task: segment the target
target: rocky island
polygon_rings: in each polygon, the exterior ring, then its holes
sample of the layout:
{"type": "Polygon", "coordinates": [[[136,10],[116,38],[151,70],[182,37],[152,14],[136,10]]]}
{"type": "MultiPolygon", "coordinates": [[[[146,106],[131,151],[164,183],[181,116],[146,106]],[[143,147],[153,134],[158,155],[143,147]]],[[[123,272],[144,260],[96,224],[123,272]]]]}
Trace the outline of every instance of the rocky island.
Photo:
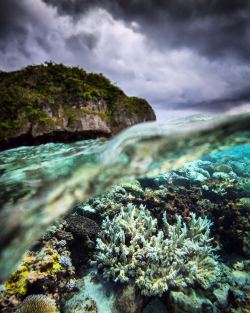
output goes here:
{"type": "Polygon", "coordinates": [[[126,127],[142,122],[156,120],[155,113],[146,100],[135,97],[129,97],[119,88],[101,74],[89,73],[79,67],[70,67],[50,62],[41,65],[31,66],[12,72],[0,72],[0,150],[21,145],[30,145],[51,142],[67,142],[84,139],[90,139],[102,137],[110,137],[126,127]]]}

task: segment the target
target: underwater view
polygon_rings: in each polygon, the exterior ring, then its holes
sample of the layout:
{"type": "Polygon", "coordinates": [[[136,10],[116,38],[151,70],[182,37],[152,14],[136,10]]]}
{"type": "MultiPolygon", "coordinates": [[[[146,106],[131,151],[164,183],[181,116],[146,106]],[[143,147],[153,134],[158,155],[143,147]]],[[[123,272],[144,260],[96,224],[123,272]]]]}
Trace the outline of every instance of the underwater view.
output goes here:
{"type": "Polygon", "coordinates": [[[101,139],[80,141],[73,143],[49,143],[36,146],[24,146],[0,152],[1,211],[0,312],[51,312],[80,313],[87,312],[110,313],[212,312],[245,313],[250,311],[250,140],[250,114],[235,116],[222,115],[218,116],[201,115],[169,120],[167,124],[151,123],[140,124],[125,130],[110,140],[101,139]]]}

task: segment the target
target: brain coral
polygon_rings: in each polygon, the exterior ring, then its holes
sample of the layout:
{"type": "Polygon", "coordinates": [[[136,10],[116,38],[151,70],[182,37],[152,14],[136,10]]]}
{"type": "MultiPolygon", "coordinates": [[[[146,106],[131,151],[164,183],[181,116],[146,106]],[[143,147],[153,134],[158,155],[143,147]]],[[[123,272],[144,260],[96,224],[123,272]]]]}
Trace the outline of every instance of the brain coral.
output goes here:
{"type": "Polygon", "coordinates": [[[191,219],[187,224],[183,222],[181,216],[177,216],[177,223],[171,226],[167,221],[166,215],[163,216],[162,225],[159,229],[157,220],[153,218],[148,210],[143,206],[136,208],[134,205],[130,204],[111,220],[107,217],[102,224],[102,231],[96,245],[97,250],[93,263],[97,263],[97,268],[102,272],[104,277],[112,280],[116,282],[134,282],[141,290],[142,294],[149,295],[157,295],[162,293],[172,287],[176,288],[181,288],[196,284],[205,289],[209,288],[220,276],[220,268],[218,260],[210,243],[212,239],[209,236],[211,222],[206,218],[196,218],[195,214],[191,214],[191,219]]]}
{"type": "Polygon", "coordinates": [[[31,295],[26,298],[20,306],[17,311],[17,313],[56,313],[56,307],[54,301],[44,295],[31,295]]]}

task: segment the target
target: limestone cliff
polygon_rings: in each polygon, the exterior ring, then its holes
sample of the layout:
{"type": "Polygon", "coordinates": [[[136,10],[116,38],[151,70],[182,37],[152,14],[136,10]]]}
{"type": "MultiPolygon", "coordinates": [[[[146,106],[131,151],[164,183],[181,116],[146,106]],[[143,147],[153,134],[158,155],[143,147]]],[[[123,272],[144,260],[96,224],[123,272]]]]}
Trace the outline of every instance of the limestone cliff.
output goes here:
{"type": "Polygon", "coordinates": [[[0,149],[27,144],[36,144],[54,141],[60,141],[64,142],[76,140],[111,136],[123,129],[137,123],[155,120],[155,114],[150,105],[143,99],[126,96],[122,90],[113,84],[101,74],[88,73],[78,67],[67,67],[61,64],[56,64],[49,62],[43,65],[29,66],[21,70],[13,72],[0,72],[0,149]]]}

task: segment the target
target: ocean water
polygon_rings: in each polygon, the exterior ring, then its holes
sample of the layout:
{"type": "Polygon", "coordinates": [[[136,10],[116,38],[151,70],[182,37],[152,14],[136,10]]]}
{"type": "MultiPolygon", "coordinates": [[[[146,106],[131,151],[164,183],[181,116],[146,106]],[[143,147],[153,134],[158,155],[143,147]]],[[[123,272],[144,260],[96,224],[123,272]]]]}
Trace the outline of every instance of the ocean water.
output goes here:
{"type": "MultiPolygon", "coordinates": [[[[151,123],[137,125],[124,131],[110,141],[98,140],[87,140],[70,144],[52,143],[31,147],[21,147],[0,152],[0,222],[0,278],[3,283],[2,293],[4,300],[0,298],[0,308],[5,312],[14,312],[27,295],[41,293],[54,299],[61,312],[84,312],[83,302],[93,310],[96,304],[99,313],[120,312],[157,312],[152,307],[160,306],[159,312],[163,312],[166,306],[166,312],[249,312],[249,293],[250,245],[249,224],[250,202],[250,114],[237,116],[219,116],[215,117],[198,115],[169,121],[165,124],[151,123]],[[91,257],[82,256],[74,245],[79,245],[79,232],[85,232],[82,241],[88,237],[89,225],[82,219],[87,218],[101,226],[106,217],[113,218],[129,205],[142,206],[161,224],[161,217],[165,211],[171,225],[175,225],[177,215],[181,215],[187,223],[190,219],[190,212],[212,221],[211,232],[213,245],[218,247],[221,267],[220,278],[205,291],[203,284],[189,282],[180,286],[171,281],[166,292],[150,293],[151,287],[140,287],[149,294],[140,295],[140,288],[136,284],[137,291],[123,291],[124,286],[118,279],[118,292],[113,284],[109,292],[100,292],[100,279],[97,290],[89,275],[91,257]],[[62,268],[61,279],[67,285],[79,286],[55,291],[53,286],[48,287],[46,279],[42,280],[39,266],[42,267],[43,252],[39,265],[34,266],[39,249],[57,249],[62,268]],[[65,241],[64,246],[59,249],[55,232],[67,230],[65,217],[73,215],[76,229],[66,233],[72,233],[74,238],[65,241]],[[18,266],[24,266],[22,259],[29,249],[33,251],[31,255],[34,259],[25,270],[26,279],[17,275],[14,283],[5,283],[18,266]],[[122,311],[123,304],[116,299],[119,298],[126,302],[125,294],[137,307],[122,311]],[[40,272],[40,283],[35,282],[34,274],[40,272]],[[48,236],[43,237],[42,248],[40,237],[45,235],[49,226],[48,236]],[[71,275],[66,271],[66,267],[72,267],[71,275]],[[33,272],[32,280],[28,273],[31,267],[33,272]],[[156,297],[162,303],[154,305],[156,297]],[[19,278],[25,286],[17,284],[19,278]],[[87,286],[91,286],[91,292],[87,292],[87,286]],[[88,271],[85,278],[84,267],[88,271]]],[[[135,278],[128,277],[130,287],[135,285],[135,278]]],[[[57,286],[58,274],[51,273],[57,286]]],[[[94,245],[89,251],[95,251],[94,245]]],[[[115,280],[110,277],[111,283],[115,280]]]]}

